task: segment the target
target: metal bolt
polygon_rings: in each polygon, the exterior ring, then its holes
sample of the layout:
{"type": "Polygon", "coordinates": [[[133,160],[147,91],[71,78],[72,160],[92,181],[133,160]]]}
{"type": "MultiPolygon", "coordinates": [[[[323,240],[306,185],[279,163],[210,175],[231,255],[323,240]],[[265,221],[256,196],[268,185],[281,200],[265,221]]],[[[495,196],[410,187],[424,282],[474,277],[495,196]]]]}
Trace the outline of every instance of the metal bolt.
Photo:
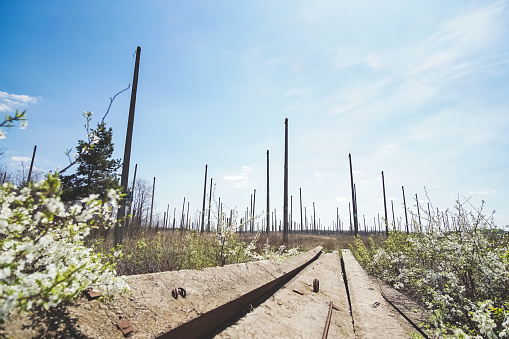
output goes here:
{"type": "Polygon", "coordinates": [[[319,281],[318,279],[314,279],[313,282],[313,292],[318,293],[319,291],[319,281]]]}

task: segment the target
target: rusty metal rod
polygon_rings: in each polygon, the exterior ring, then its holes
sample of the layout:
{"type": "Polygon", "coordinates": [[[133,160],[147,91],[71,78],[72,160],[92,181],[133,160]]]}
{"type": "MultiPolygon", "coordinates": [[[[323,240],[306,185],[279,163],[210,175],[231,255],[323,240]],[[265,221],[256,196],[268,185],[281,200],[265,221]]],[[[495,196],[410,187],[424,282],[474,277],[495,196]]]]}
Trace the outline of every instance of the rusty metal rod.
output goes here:
{"type": "Polygon", "coordinates": [[[328,333],[330,325],[332,313],[333,306],[333,302],[331,301],[330,301],[328,315],[326,320],[324,329],[322,337],[322,339],[326,339],[328,337],[328,333]]]}

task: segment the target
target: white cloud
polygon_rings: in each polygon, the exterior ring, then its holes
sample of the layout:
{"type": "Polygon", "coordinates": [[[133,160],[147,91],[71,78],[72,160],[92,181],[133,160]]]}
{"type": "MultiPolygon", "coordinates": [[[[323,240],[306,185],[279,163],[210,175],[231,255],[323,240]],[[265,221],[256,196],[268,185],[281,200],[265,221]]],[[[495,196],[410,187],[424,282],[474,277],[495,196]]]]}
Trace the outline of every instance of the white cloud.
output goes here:
{"type": "Polygon", "coordinates": [[[468,192],[468,194],[482,194],[480,195],[493,194],[497,192],[493,190],[488,188],[489,189],[485,189],[480,191],[476,191],[468,192]]]}
{"type": "Polygon", "coordinates": [[[19,162],[23,162],[24,160],[24,162],[31,161],[31,158],[22,156],[13,156],[12,155],[11,160],[19,162]]]}
{"type": "Polygon", "coordinates": [[[0,112],[9,112],[26,107],[27,105],[32,103],[36,103],[39,98],[28,96],[30,95],[24,95],[8,94],[10,93],[0,91],[0,112]]]}
{"type": "Polygon", "coordinates": [[[325,174],[319,170],[315,170],[314,172],[316,176],[324,176],[325,174]]]}
{"type": "Polygon", "coordinates": [[[222,180],[229,181],[233,182],[233,188],[241,188],[252,187],[256,186],[256,182],[251,177],[250,179],[250,175],[253,171],[253,168],[249,166],[242,166],[241,168],[241,172],[237,174],[231,175],[226,176],[222,177],[222,180]]]}

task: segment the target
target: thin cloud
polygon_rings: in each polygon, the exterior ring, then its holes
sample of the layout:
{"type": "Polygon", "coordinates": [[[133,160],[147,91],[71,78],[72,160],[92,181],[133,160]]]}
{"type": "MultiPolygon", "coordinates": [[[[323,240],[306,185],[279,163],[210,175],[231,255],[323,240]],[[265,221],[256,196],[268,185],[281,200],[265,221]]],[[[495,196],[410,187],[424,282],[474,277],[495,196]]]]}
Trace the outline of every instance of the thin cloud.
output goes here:
{"type": "Polygon", "coordinates": [[[22,156],[13,156],[12,155],[11,160],[18,162],[24,162],[31,161],[31,158],[22,156]]]}
{"type": "Polygon", "coordinates": [[[376,70],[390,71],[390,75],[383,71],[383,78],[363,81],[347,89],[343,88],[337,93],[322,102],[323,105],[331,105],[330,114],[380,115],[382,111],[387,115],[402,109],[406,111],[426,104],[439,93],[443,95],[444,89],[455,88],[458,79],[476,75],[480,77],[500,71],[500,67],[509,63],[509,51],[505,48],[494,48],[504,36],[505,29],[504,22],[507,11],[505,2],[498,2],[487,7],[460,14],[454,18],[436,27],[432,34],[412,45],[391,51],[375,52],[366,52],[357,47],[340,47],[331,59],[332,65],[337,69],[363,64],[376,70]]]}
{"type": "Polygon", "coordinates": [[[468,194],[479,194],[481,195],[494,194],[497,192],[491,189],[483,189],[485,190],[477,191],[468,192],[468,194]]]}
{"type": "Polygon", "coordinates": [[[253,168],[249,166],[242,166],[241,168],[241,172],[237,174],[222,177],[222,180],[229,181],[233,182],[232,188],[243,188],[252,187],[256,186],[256,181],[250,178],[250,174],[253,172],[253,168]]]}
{"type": "Polygon", "coordinates": [[[10,93],[0,91],[0,112],[11,112],[24,107],[28,106],[28,104],[36,103],[39,99],[39,98],[28,96],[30,95],[26,95],[8,94],[10,93]]]}

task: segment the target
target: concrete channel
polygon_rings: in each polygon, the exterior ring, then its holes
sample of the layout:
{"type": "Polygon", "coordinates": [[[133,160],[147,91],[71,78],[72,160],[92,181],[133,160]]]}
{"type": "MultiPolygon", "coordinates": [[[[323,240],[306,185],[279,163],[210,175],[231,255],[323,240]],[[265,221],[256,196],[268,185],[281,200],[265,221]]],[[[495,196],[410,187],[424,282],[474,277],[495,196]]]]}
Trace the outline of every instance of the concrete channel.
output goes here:
{"type": "MultiPolygon", "coordinates": [[[[321,338],[358,338],[409,338],[412,328],[404,318],[395,310],[395,306],[385,300],[379,287],[366,273],[357,262],[349,250],[342,250],[340,259],[339,253],[323,253],[319,246],[303,254],[286,259],[281,263],[267,260],[198,270],[188,270],[129,276],[128,281],[133,293],[105,303],[83,297],[72,305],[67,307],[60,317],[65,316],[62,328],[50,333],[65,333],[60,337],[73,338],[125,338],[122,331],[128,331],[127,337],[134,338],[321,338]]],[[[40,321],[34,325],[34,320],[25,314],[13,327],[8,321],[0,334],[14,338],[44,337],[40,321]]]]}
{"type": "Polygon", "coordinates": [[[216,339],[235,338],[322,338],[329,307],[331,300],[335,307],[332,313],[328,334],[328,338],[355,338],[350,313],[346,291],[343,284],[341,272],[340,258],[338,252],[322,254],[317,260],[310,264],[291,280],[258,307],[234,324],[215,336],[216,339]],[[319,281],[319,292],[313,292],[313,282],[315,278],[319,281]]]}

